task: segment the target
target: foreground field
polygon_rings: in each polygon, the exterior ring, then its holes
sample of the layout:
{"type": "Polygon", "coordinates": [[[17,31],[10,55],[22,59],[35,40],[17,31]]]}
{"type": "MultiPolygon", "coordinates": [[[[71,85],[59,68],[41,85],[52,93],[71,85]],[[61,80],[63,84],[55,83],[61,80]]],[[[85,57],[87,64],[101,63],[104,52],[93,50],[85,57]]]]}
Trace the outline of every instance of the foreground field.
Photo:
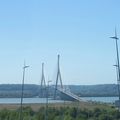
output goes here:
{"type": "MultiPolygon", "coordinates": [[[[23,111],[23,120],[120,120],[120,113],[115,107],[111,105],[95,103],[81,102],[80,103],[76,102],[63,102],[65,103],[53,104],[49,104],[47,108],[45,104],[24,104],[23,111]]],[[[19,120],[20,112],[20,105],[18,104],[1,104],[0,107],[0,120],[19,120]]]]}
{"type": "MultiPolygon", "coordinates": [[[[83,101],[79,102],[66,102],[66,101],[62,103],[52,103],[47,106],[52,107],[58,108],[63,107],[76,107],[81,109],[85,109],[92,110],[96,108],[105,109],[110,110],[112,105],[110,104],[111,105],[107,104],[103,104],[95,102],[81,102],[83,101]]],[[[0,104],[0,110],[6,109],[10,110],[14,110],[19,109],[20,105],[21,104],[0,104]]],[[[45,104],[44,104],[40,103],[42,104],[36,103],[34,104],[23,104],[24,107],[28,107],[27,106],[31,107],[34,111],[38,111],[41,107],[45,107],[47,105],[45,104]]]]}

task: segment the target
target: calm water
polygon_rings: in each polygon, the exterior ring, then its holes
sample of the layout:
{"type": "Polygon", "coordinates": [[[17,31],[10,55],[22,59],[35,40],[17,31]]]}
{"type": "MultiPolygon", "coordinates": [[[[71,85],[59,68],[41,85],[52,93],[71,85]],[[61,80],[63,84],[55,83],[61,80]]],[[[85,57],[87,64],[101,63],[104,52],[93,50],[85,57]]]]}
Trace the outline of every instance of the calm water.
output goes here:
{"type": "Polygon", "coordinates": [[[118,100],[118,97],[83,97],[83,99],[91,101],[101,102],[106,103],[115,103],[116,100],[118,100]]]}
{"type": "MultiPolygon", "coordinates": [[[[99,102],[110,103],[114,103],[116,99],[117,101],[118,99],[118,97],[82,97],[82,99],[93,101],[99,102]]],[[[20,98],[0,98],[0,104],[19,104],[20,102],[20,98]]],[[[24,98],[23,101],[23,103],[29,103],[27,104],[32,103],[46,103],[46,98],[24,98]]],[[[64,101],[61,100],[55,100],[49,99],[49,103],[60,103],[64,101]]]]}
{"type": "MultiPolygon", "coordinates": [[[[0,104],[3,104],[1,103],[6,104],[19,104],[21,100],[20,98],[0,98],[0,104]]],[[[46,103],[46,98],[24,98],[23,101],[23,103],[29,103],[27,104],[32,103],[46,103]]],[[[49,103],[60,103],[64,101],[59,100],[55,100],[49,99],[49,103]]]]}

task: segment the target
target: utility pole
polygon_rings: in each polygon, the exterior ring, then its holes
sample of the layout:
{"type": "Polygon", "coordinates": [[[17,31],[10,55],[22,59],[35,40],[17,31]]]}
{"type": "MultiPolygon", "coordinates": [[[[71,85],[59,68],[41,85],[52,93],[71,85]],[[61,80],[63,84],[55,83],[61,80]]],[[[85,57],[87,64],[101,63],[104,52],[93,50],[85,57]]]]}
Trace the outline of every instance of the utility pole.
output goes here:
{"type": "Polygon", "coordinates": [[[118,88],[119,102],[118,101],[119,105],[119,111],[120,109],[120,67],[119,60],[119,56],[118,43],[119,38],[117,36],[117,32],[115,27],[115,36],[109,38],[111,38],[115,40],[116,53],[117,59],[117,64],[114,66],[116,66],[117,76],[117,80],[118,88]]]}
{"type": "Polygon", "coordinates": [[[24,89],[24,85],[25,73],[25,69],[29,67],[30,66],[26,66],[24,61],[23,73],[22,86],[21,97],[20,110],[20,120],[23,120],[23,114],[22,113],[23,107],[22,104],[23,106],[23,101],[24,89]]]}

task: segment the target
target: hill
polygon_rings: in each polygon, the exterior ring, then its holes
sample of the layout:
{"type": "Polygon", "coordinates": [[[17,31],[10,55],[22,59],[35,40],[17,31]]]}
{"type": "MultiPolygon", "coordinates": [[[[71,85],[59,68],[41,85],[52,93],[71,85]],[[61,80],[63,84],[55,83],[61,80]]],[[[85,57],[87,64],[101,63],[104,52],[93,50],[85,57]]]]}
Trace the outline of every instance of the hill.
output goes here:
{"type": "Polygon", "coordinates": [[[118,92],[117,85],[115,84],[105,84],[101,85],[71,85],[69,86],[71,90],[71,92],[72,92],[78,95],[85,96],[118,96],[118,92]]]}
{"type": "MultiPolygon", "coordinates": [[[[115,84],[104,84],[102,85],[69,85],[69,87],[71,91],[72,92],[76,94],[84,97],[85,96],[118,96],[117,85],[115,84]]],[[[20,97],[21,95],[21,85],[19,84],[1,84],[0,87],[0,96],[1,98],[12,97],[20,97]]],[[[25,84],[24,89],[24,97],[35,97],[39,95],[40,87],[39,85],[31,84],[25,84]]],[[[54,92],[53,88],[50,87],[49,92],[49,93],[53,94],[54,92]]]]}

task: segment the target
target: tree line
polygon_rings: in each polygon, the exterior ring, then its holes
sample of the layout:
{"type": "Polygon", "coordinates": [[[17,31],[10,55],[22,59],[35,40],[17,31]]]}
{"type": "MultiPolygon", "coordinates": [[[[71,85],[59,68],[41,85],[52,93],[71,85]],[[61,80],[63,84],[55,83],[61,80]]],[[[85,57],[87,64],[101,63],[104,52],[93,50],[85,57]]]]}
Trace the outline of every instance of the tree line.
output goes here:
{"type": "MultiPolygon", "coordinates": [[[[69,85],[69,87],[71,91],[72,92],[78,95],[79,97],[79,95],[84,97],[85,96],[118,96],[118,94],[117,85],[115,84],[106,84],[102,85],[69,85]]],[[[0,84],[0,97],[3,98],[15,97],[18,98],[16,97],[21,97],[21,84],[0,84]]],[[[30,84],[25,84],[24,89],[24,97],[35,97],[39,95],[40,93],[40,85],[30,84]]],[[[50,92],[52,96],[54,94],[54,90],[53,87],[50,87],[49,90],[49,94],[50,92]]]]}

